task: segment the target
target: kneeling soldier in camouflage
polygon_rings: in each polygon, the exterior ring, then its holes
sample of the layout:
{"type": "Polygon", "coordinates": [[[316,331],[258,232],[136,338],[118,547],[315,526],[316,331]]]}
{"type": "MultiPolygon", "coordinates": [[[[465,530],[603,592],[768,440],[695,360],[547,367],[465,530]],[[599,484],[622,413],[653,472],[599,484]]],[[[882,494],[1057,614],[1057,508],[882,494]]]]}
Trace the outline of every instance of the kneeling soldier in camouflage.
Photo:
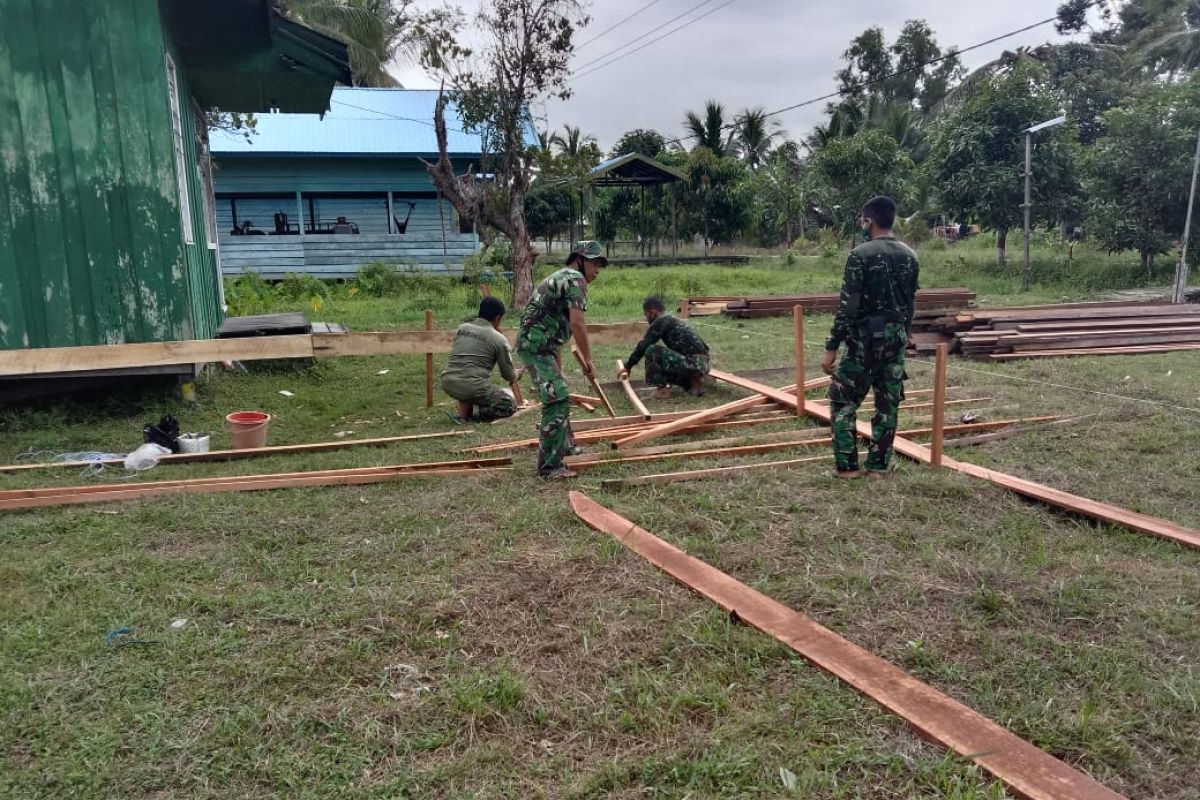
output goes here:
{"type": "Polygon", "coordinates": [[[493,367],[498,366],[502,378],[511,385],[518,377],[512,361],[508,339],[500,332],[499,327],[506,310],[504,304],[498,299],[486,296],[480,303],[478,319],[459,325],[449,359],[441,377],[443,391],[458,402],[458,422],[471,420],[485,422],[511,416],[515,413],[515,401],[511,391],[495,386],[490,382],[493,367]]]}
{"type": "Polygon", "coordinates": [[[646,382],[657,388],[655,399],[670,399],[670,385],[679,386],[698,396],[703,395],[703,379],[709,372],[708,347],[696,331],[686,322],[666,313],[664,305],[660,298],[652,295],[643,302],[643,311],[650,325],[647,332],[624,364],[626,369],[618,375],[619,381],[628,378],[629,372],[644,356],[646,360],[646,382]]]}
{"type": "Polygon", "coordinates": [[[847,260],[839,307],[822,362],[823,370],[834,377],[830,392],[833,443],[837,478],[861,478],[856,438],[857,410],[868,392],[874,389],[875,405],[871,442],[866,463],[867,473],[874,477],[884,477],[890,465],[900,403],[904,399],[905,352],[912,324],[919,273],[918,257],[911,249],[896,239],[892,231],[896,213],[895,201],[886,197],[875,197],[860,212],[868,241],[855,249],[847,260]],[[834,372],[839,348],[844,341],[847,351],[834,372]]]}
{"type": "Polygon", "coordinates": [[[563,464],[564,457],[576,451],[569,421],[569,392],[562,373],[560,347],[574,334],[586,375],[595,376],[586,324],[587,288],[607,263],[598,241],[576,242],[564,268],[551,274],[536,287],[523,315],[517,342],[517,356],[527,368],[542,405],[542,415],[539,434],[538,471],[540,477],[550,479],[575,477],[563,464]]]}

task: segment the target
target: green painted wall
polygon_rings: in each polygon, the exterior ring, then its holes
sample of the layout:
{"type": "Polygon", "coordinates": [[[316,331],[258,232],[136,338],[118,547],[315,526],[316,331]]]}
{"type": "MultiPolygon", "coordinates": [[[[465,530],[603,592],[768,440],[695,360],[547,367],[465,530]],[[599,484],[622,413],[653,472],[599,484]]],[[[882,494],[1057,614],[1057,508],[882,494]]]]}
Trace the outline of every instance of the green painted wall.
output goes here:
{"type": "Polygon", "coordinates": [[[178,70],[184,157],[195,245],[183,242],[166,64],[167,44],[157,0],[0,0],[0,239],[0,349],[188,339],[212,336],[221,317],[213,252],[207,250],[203,198],[195,137],[197,125],[182,66],[178,70]]]}

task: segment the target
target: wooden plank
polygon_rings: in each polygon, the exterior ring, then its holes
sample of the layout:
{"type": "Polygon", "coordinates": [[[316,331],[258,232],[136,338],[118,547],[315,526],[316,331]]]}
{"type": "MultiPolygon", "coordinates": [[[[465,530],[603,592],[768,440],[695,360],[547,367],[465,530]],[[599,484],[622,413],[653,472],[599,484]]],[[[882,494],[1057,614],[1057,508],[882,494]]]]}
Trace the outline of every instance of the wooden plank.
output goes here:
{"type": "Polygon", "coordinates": [[[608,490],[634,487],[643,485],[681,482],[725,477],[763,471],[769,472],[792,469],[797,466],[819,462],[828,461],[828,455],[797,459],[686,471],[639,476],[630,478],[610,479],[601,481],[602,488],[608,490]]]}
{"type": "MultiPolygon", "coordinates": [[[[614,446],[618,449],[627,449],[637,444],[674,433],[698,424],[719,420],[753,407],[761,403],[761,397],[749,397],[697,412],[690,416],[664,424],[615,442],[614,446]]],[[[831,380],[828,376],[806,382],[804,390],[809,391],[829,385],[831,380]]],[[[795,390],[794,385],[786,388],[786,391],[795,390]]]]}
{"type": "Polygon", "coordinates": [[[106,492],[84,493],[70,492],[62,494],[0,501],[0,511],[15,511],[58,506],[102,503],[162,496],[184,494],[234,492],[373,484],[415,477],[438,476],[487,475],[508,472],[512,467],[442,467],[430,469],[357,473],[333,476],[325,475],[312,477],[299,474],[290,477],[222,483],[205,483],[182,486],[162,486],[157,484],[125,485],[122,489],[106,492]]]}
{"type": "Polygon", "coordinates": [[[945,388],[947,381],[947,368],[948,348],[945,343],[939,343],[936,347],[934,399],[932,411],[933,417],[932,430],[931,460],[934,466],[940,466],[943,458],[945,409],[946,402],[945,393],[945,388]]]}
{"type": "Polygon", "coordinates": [[[314,355],[312,338],[308,335],[196,340],[57,348],[41,348],[0,351],[0,377],[29,376],[50,373],[176,365],[232,360],[243,361],[271,359],[310,358],[314,355]]]}
{"type": "Polygon", "coordinates": [[[571,469],[581,470],[611,465],[674,459],[715,458],[735,457],[766,454],[799,447],[832,444],[832,437],[826,436],[822,438],[799,438],[788,441],[732,447],[709,448],[663,454],[656,453],[642,454],[635,450],[625,454],[568,456],[563,462],[571,469]]]}
{"type": "Polygon", "coordinates": [[[1004,783],[1015,795],[1034,800],[1121,800],[1122,796],[1017,736],[958,701],[921,682],[908,673],[847,640],[800,613],[772,599],[642,529],[575,490],[568,495],[574,512],[589,526],[612,537],[694,591],[750,625],[788,645],[815,666],[835,676],[910,724],[920,735],[972,761],[1004,783]]]}
{"type": "Polygon", "coordinates": [[[1086,349],[1071,349],[1021,352],[1009,353],[998,353],[987,356],[991,360],[1006,360],[1079,356],[1120,355],[1133,355],[1163,353],[1200,349],[1200,344],[1182,344],[1173,344],[1086,349]]]}
{"type": "Polygon", "coordinates": [[[603,405],[610,418],[615,418],[616,414],[604,391],[601,387],[594,373],[589,373],[582,355],[576,347],[572,343],[571,351],[589,383],[595,392],[599,395],[600,401],[603,405]]]}
{"type": "MultiPolygon", "coordinates": [[[[447,432],[366,439],[354,439],[340,441],[273,446],[235,450],[220,450],[203,453],[190,453],[170,454],[160,458],[159,464],[189,463],[234,460],[268,456],[331,451],[359,447],[382,446],[401,442],[470,435],[472,431],[452,431],[447,432]]],[[[71,461],[19,464],[0,466],[0,473],[9,474],[42,469],[68,467],[88,467],[100,464],[107,466],[121,466],[124,459],[106,459],[94,461],[71,461]]]]}
{"type": "Polygon", "coordinates": [[[793,309],[795,362],[796,368],[796,415],[802,418],[805,414],[805,370],[804,347],[804,309],[802,305],[796,304],[793,309]]]}
{"type": "MultiPolygon", "coordinates": [[[[942,465],[982,479],[1023,495],[1085,516],[1123,526],[1128,529],[1171,540],[1200,549],[1200,532],[1164,520],[1054,489],[997,471],[945,458],[942,465]]],[[[716,379],[765,395],[782,404],[789,405],[795,401],[792,395],[765,385],[713,369],[710,374],[716,379]]],[[[898,436],[895,441],[895,452],[922,463],[930,463],[932,455],[928,448],[898,436]]],[[[817,402],[806,404],[810,414],[827,422],[831,420],[830,406],[817,402]]],[[[860,421],[857,426],[859,437],[871,440],[871,425],[860,421]]]]}
{"type": "MultiPolygon", "coordinates": [[[[426,408],[432,408],[434,401],[434,353],[428,350],[425,355],[425,378],[426,400],[426,408]]],[[[425,330],[428,332],[434,332],[434,316],[432,310],[427,309],[425,313],[425,330]]]]}
{"type": "MultiPolygon", "coordinates": [[[[651,420],[652,416],[632,386],[628,378],[626,377],[620,381],[621,385],[630,403],[642,418],[646,420],[651,420]]],[[[619,375],[627,372],[622,360],[618,359],[616,363],[619,375]]],[[[686,298],[684,303],[686,307],[686,298]]]]}

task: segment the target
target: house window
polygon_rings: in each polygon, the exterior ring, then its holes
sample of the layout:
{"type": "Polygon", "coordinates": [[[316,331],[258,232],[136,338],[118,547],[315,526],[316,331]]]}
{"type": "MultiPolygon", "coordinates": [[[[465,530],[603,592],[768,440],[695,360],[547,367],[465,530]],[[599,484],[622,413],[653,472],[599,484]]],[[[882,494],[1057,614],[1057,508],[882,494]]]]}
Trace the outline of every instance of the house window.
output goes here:
{"type": "Polygon", "coordinates": [[[186,163],[184,148],[180,101],[176,65],[168,53],[166,57],[166,67],[169,95],[173,137],[173,146],[176,164],[176,173],[180,203],[181,225],[185,242],[190,245],[195,243],[195,239],[188,186],[186,163]]]}

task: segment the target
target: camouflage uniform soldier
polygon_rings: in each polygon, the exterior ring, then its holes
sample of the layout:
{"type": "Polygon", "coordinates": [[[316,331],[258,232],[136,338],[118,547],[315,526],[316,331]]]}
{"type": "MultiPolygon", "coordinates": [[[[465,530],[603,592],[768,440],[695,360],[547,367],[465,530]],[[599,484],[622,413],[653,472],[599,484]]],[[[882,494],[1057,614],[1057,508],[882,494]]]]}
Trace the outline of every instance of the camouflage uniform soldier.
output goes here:
{"type": "Polygon", "coordinates": [[[855,249],[847,260],[839,308],[821,367],[834,378],[829,393],[837,477],[860,478],[856,438],[857,410],[869,390],[874,389],[876,410],[872,423],[872,439],[866,464],[868,475],[885,476],[891,460],[899,406],[904,397],[903,382],[906,377],[904,359],[913,317],[920,265],[914,252],[892,235],[896,206],[892,199],[878,196],[867,203],[861,213],[869,241],[855,249]],[[834,372],[838,349],[844,341],[847,352],[834,372]]]}
{"type": "Polygon", "coordinates": [[[518,378],[512,359],[508,340],[498,329],[506,311],[504,304],[498,298],[486,297],[480,303],[478,319],[459,325],[446,367],[441,376],[441,384],[444,391],[459,403],[457,421],[473,420],[487,422],[514,415],[516,409],[514,395],[509,391],[491,384],[491,370],[497,366],[503,379],[512,385],[518,378]]]}
{"type": "Polygon", "coordinates": [[[569,393],[562,371],[560,347],[574,334],[587,374],[594,374],[586,321],[587,285],[596,279],[600,269],[608,264],[597,241],[576,243],[563,268],[553,273],[539,284],[524,312],[517,341],[517,354],[522,363],[528,368],[532,384],[542,402],[542,417],[539,432],[538,472],[540,477],[549,479],[575,477],[563,464],[564,457],[575,450],[569,419],[569,393]]]}
{"type": "Polygon", "coordinates": [[[646,360],[646,382],[657,388],[656,399],[670,399],[670,385],[683,387],[696,396],[703,395],[703,377],[709,373],[708,346],[694,329],[686,322],[667,314],[660,298],[653,296],[644,301],[643,310],[650,327],[645,335],[625,362],[625,370],[617,376],[622,380],[628,377],[629,372],[644,356],[646,360]]]}

